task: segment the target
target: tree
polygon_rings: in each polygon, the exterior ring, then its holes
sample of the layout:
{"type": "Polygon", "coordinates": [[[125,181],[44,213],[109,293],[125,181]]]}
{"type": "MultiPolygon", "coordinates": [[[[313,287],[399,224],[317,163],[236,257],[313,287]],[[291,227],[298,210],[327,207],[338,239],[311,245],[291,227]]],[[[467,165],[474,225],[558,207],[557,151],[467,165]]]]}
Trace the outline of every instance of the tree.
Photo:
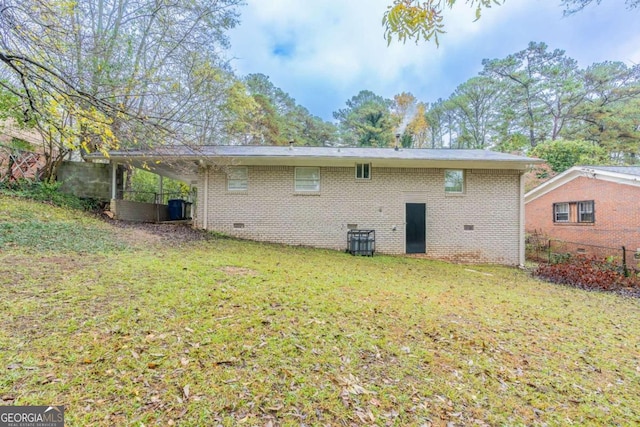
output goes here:
{"type": "Polygon", "coordinates": [[[396,129],[395,133],[400,135],[400,140],[401,146],[405,148],[422,147],[427,139],[427,133],[428,123],[425,116],[427,108],[426,104],[419,102],[413,94],[404,92],[400,94],[395,95],[391,109],[391,113],[394,120],[396,129]]]}
{"type": "Polygon", "coordinates": [[[554,172],[560,173],[576,165],[603,165],[609,163],[607,153],[603,148],[586,141],[576,141],[557,140],[553,141],[547,141],[538,145],[529,153],[531,156],[543,159],[548,163],[554,172]]]}
{"type": "MultiPolygon", "coordinates": [[[[444,11],[453,7],[455,0],[394,0],[393,4],[389,6],[383,17],[384,35],[389,45],[396,36],[399,41],[404,42],[408,39],[418,41],[423,40],[428,41],[432,39],[439,45],[438,35],[444,33],[444,11]]],[[[466,0],[466,2],[476,9],[476,19],[480,19],[482,9],[501,4],[504,0],[466,0]]]]}
{"type": "Polygon", "coordinates": [[[223,93],[215,84],[222,83],[229,74],[213,71],[226,68],[218,52],[229,44],[224,33],[238,22],[236,9],[241,0],[173,2],[159,2],[152,0],[116,0],[109,2],[94,0],[79,2],[47,2],[36,0],[4,0],[0,9],[0,72],[6,79],[2,84],[4,88],[20,98],[25,117],[34,120],[42,133],[60,153],[79,148],[89,151],[113,148],[122,143],[132,145],[155,141],[195,144],[213,138],[211,123],[221,121],[204,116],[213,112],[204,108],[198,101],[223,93]]]}
{"type": "Polygon", "coordinates": [[[459,129],[458,136],[458,147],[482,149],[491,144],[490,127],[494,119],[495,112],[494,105],[498,99],[499,90],[492,80],[486,77],[481,76],[472,78],[457,87],[449,102],[454,112],[459,129]]]}
{"type": "MultiPolygon", "coordinates": [[[[586,7],[594,3],[600,4],[601,0],[562,0],[561,3],[564,7],[564,11],[565,15],[569,15],[578,12],[582,10],[586,7]]],[[[640,0],[625,0],[628,10],[640,6],[640,0]]]]}
{"type": "Polygon", "coordinates": [[[411,147],[416,148],[423,148],[426,146],[429,135],[428,133],[429,129],[429,123],[427,119],[427,104],[423,102],[418,102],[416,105],[416,109],[413,117],[407,126],[405,133],[411,135],[411,147]]]}
{"type": "MultiPolygon", "coordinates": [[[[394,38],[403,43],[409,40],[413,40],[417,43],[421,40],[427,41],[434,40],[437,46],[439,42],[438,36],[445,32],[444,16],[447,10],[451,10],[456,3],[456,0],[395,0],[388,7],[383,17],[384,36],[389,45],[394,38]]],[[[578,12],[593,3],[599,4],[601,0],[562,0],[565,16],[578,12]]],[[[480,19],[482,11],[495,5],[502,5],[506,0],[465,0],[466,4],[475,9],[476,20],[480,19]]],[[[628,10],[639,6],[640,0],[625,0],[628,10]]]]}
{"type": "Polygon", "coordinates": [[[291,96],[273,84],[265,74],[249,74],[243,80],[248,90],[248,94],[253,97],[259,107],[254,117],[256,133],[251,143],[260,144],[283,145],[293,141],[301,145],[323,145],[333,143],[336,139],[336,129],[334,125],[310,114],[307,109],[297,104],[291,96]]]}
{"type": "Polygon", "coordinates": [[[341,109],[333,113],[335,119],[338,120],[343,144],[350,145],[384,147],[391,146],[394,142],[394,130],[398,124],[391,114],[392,101],[386,99],[367,90],[363,90],[346,102],[347,108],[341,109]]]}
{"type": "Polygon", "coordinates": [[[572,114],[572,108],[585,96],[579,89],[579,84],[576,79],[576,61],[566,57],[563,50],[547,51],[547,44],[531,42],[526,49],[508,56],[504,59],[483,60],[483,75],[501,83],[507,95],[502,97],[505,117],[509,122],[515,122],[519,128],[517,131],[528,136],[530,145],[533,149],[539,142],[549,138],[554,139],[558,137],[566,119],[572,114]],[[551,116],[553,120],[547,120],[551,116]]]}
{"type": "Polygon", "coordinates": [[[636,163],[640,153],[640,65],[628,66],[620,62],[602,62],[588,67],[584,73],[584,82],[586,94],[585,101],[576,108],[575,116],[579,122],[572,130],[575,136],[591,141],[603,147],[622,163],[636,163]]]}
{"type": "Polygon", "coordinates": [[[425,117],[428,127],[428,143],[431,149],[439,148],[443,148],[444,144],[444,132],[445,128],[444,124],[445,122],[444,103],[444,99],[438,99],[435,103],[431,103],[425,115],[425,117]]]}
{"type": "Polygon", "coordinates": [[[605,149],[612,161],[621,164],[637,164],[640,157],[640,65],[628,66],[620,62],[606,62],[592,65],[586,69],[580,69],[574,59],[567,57],[563,50],[551,50],[543,43],[532,43],[525,49],[503,58],[483,61],[484,68],[480,75],[472,78],[458,86],[447,100],[440,99],[431,105],[425,116],[429,126],[428,138],[430,147],[469,148],[489,148],[500,151],[524,154],[545,140],[585,140],[605,149]]]}

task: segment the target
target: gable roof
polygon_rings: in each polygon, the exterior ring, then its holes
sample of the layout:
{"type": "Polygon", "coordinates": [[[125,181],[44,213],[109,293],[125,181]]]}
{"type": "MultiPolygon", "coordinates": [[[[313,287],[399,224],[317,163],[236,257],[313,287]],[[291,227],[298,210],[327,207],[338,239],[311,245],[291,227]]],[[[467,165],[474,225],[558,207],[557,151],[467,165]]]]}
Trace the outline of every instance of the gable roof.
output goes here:
{"type": "Polygon", "coordinates": [[[525,203],[532,201],[579,177],[585,177],[612,182],[620,184],[636,186],[640,187],[640,167],[636,166],[623,167],[621,166],[575,166],[539,185],[525,194],[525,203]]]}
{"type": "Polygon", "coordinates": [[[96,152],[85,157],[89,160],[102,160],[109,159],[116,162],[130,163],[134,165],[144,164],[161,174],[162,165],[168,166],[180,164],[184,166],[191,165],[191,170],[198,166],[211,165],[267,165],[290,166],[352,166],[356,163],[371,163],[373,167],[443,168],[508,169],[526,170],[531,164],[539,162],[538,159],[484,150],[430,149],[359,148],[349,147],[268,146],[219,146],[175,146],[157,147],[146,150],[127,150],[110,152],[108,157],[96,152]]]}
{"type": "Polygon", "coordinates": [[[610,172],[619,174],[628,175],[640,176],[640,166],[628,166],[624,167],[618,166],[584,166],[587,168],[591,169],[595,171],[606,172],[610,172]]]}

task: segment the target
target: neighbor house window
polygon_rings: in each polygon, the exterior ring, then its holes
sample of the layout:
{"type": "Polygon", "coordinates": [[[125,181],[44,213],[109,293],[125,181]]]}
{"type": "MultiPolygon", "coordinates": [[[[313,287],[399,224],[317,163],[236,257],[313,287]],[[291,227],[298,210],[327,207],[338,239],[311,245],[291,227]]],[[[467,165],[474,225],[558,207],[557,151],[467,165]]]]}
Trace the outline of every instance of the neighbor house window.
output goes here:
{"type": "Polygon", "coordinates": [[[248,187],[248,167],[230,167],[227,172],[227,187],[228,191],[247,191],[248,187]]]}
{"type": "Polygon", "coordinates": [[[320,192],[320,171],[319,167],[295,167],[295,192],[320,192]]]}
{"type": "Polygon", "coordinates": [[[569,203],[556,203],[552,206],[554,206],[554,222],[568,222],[569,220],[569,203]]]}
{"type": "Polygon", "coordinates": [[[571,224],[582,223],[594,223],[595,219],[594,200],[589,201],[585,201],[554,203],[553,208],[554,222],[559,223],[567,223],[571,224]]]}
{"type": "Polygon", "coordinates": [[[445,193],[464,193],[464,170],[445,170],[445,193]]]}
{"type": "Polygon", "coordinates": [[[368,163],[360,163],[356,164],[356,179],[365,180],[369,180],[371,177],[371,165],[368,163]]]}
{"type": "Polygon", "coordinates": [[[578,222],[587,223],[594,223],[594,201],[583,201],[578,203],[578,222]]]}

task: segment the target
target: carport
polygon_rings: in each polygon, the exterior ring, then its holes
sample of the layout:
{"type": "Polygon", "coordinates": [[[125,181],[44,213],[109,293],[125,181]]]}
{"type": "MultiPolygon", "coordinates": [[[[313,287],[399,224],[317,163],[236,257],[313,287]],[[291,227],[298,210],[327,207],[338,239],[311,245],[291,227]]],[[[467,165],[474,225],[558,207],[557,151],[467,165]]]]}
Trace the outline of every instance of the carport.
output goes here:
{"type": "Polygon", "coordinates": [[[192,206],[195,200],[194,194],[196,190],[197,178],[197,167],[187,168],[184,164],[178,165],[167,163],[148,161],[144,159],[135,159],[117,155],[106,158],[99,154],[95,153],[89,156],[90,160],[109,163],[111,168],[110,179],[111,197],[109,209],[114,219],[137,222],[149,222],[160,223],[164,222],[183,223],[191,223],[194,219],[192,214],[196,211],[192,206]],[[157,191],[143,194],[147,201],[131,200],[135,195],[140,200],[141,192],[124,191],[124,173],[127,168],[133,168],[143,170],[158,175],[159,179],[157,191]],[[189,193],[185,198],[182,194],[165,191],[163,183],[165,177],[185,183],[191,188],[189,193]]]}

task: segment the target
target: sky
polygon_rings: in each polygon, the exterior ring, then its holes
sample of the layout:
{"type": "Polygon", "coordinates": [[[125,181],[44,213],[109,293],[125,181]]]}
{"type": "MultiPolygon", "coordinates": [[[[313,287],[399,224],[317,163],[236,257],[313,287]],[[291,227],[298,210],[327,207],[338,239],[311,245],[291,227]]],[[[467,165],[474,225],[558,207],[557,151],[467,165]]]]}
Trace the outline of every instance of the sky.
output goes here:
{"type": "Polygon", "coordinates": [[[502,58],[525,49],[530,41],[547,43],[549,50],[562,49],[584,69],[595,62],[621,61],[629,65],[640,63],[640,8],[626,9],[624,0],[605,0],[598,6],[591,6],[579,13],[564,18],[559,0],[507,0],[504,5],[484,10],[481,19],[475,22],[475,11],[461,0],[445,16],[445,34],[441,35],[439,48],[432,42],[392,42],[389,47],[384,37],[382,18],[390,0],[246,0],[246,5],[240,8],[241,24],[230,32],[232,66],[240,76],[252,73],[266,74],[272,83],[286,92],[314,115],[333,122],[333,112],[346,106],[346,101],[362,90],[369,90],[388,99],[403,92],[410,92],[420,101],[429,102],[448,98],[458,86],[481,71],[483,59],[502,58]]]}

